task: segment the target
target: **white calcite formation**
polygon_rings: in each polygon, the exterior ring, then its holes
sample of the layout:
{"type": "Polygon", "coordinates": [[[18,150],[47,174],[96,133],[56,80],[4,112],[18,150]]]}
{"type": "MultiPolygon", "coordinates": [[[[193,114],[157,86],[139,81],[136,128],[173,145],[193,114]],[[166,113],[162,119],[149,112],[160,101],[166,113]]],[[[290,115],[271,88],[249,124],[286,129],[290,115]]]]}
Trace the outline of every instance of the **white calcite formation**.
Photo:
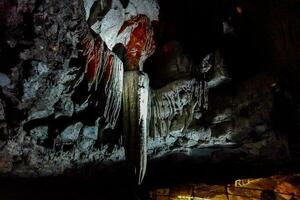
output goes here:
{"type": "Polygon", "coordinates": [[[105,87],[105,93],[107,97],[107,99],[104,112],[104,116],[108,123],[110,127],[110,128],[114,128],[116,125],[119,115],[121,108],[122,101],[123,81],[123,72],[124,74],[123,64],[120,59],[116,56],[114,56],[113,59],[112,63],[113,63],[112,69],[111,76],[107,83],[105,87]]]}
{"type": "Polygon", "coordinates": [[[189,127],[189,125],[195,117],[196,114],[201,112],[207,109],[208,105],[207,87],[207,83],[193,79],[188,80],[182,80],[176,81],[168,85],[161,89],[152,91],[151,118],[151,135],[154,137],[164,137],[168,135],[171,131],[175,131],[179,130],[184,131],[189,127]]]}
{"type": "MultiPolygon", "coordinates": [[[[131,33],[134,28],[134,26],[127,27],[121,34],[119,32],[124,23],[134,17],[140,15],[144,15],[148,17],[151,21],[158,20],[159,10],[159,6],[155,0],[129,0],[128,7],[124,8],[119,0],[112,0],[111,8],[101,21],[98,21],[93,24],[91,28],[95,31],[95,33],[99,34],[104,41],[107,45],[111,51],[116,44],[120,43],[126,46],[129,41],[131,33]]],[[[89,2],[85,4],[85,9],[88,9],[92,1],[85,0],[89,2]]],[[[86,12],[86,18],[88,18],[89,12],[86,12]]]]}
{"type": "MultiPolygon", "coordinates": [[[[99,92],[100,90],[101,96],[100,100],[105,101],[103,115],[106,124],[106,128],[114,128],[117,122],[119,115],[121,107],[124,69],[122,61],[118,57],[117,55],[107,48],[105,44],[102,40],[98,38],[93,38],[89,33],[82,42],[84,47],[83,55],[86,56],[85,75],[88,79],[89,83],[89,91],[99,92]]],[[[90,97],[90,95],[87,99],[87,102],[90,97]]]]}

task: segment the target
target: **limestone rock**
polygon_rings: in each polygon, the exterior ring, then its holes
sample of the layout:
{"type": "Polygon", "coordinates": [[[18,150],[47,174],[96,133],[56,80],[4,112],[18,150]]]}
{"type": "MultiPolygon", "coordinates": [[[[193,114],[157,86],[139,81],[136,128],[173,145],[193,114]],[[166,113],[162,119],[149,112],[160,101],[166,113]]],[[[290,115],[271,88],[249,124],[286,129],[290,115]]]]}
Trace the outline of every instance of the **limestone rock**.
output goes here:
{"type": "Polygon", "coordinates": [[[98,135],[99,127],[97,126],[85,126],[83,129],[83,137],[89,139],[93,140],[97,140],[98,139],[98,135]]]}
{"type": "Polygon", "coordinates": [[[83,126],[84,125],[80,122],[78,123],[77,123],[73,125],[69,126],[65,129],[64,130],[61,134],[59,138],[60,138],[60,140],[64,143],[72,143],[76,142],[78,138],[81,131],[81,129],[83,126]]]}

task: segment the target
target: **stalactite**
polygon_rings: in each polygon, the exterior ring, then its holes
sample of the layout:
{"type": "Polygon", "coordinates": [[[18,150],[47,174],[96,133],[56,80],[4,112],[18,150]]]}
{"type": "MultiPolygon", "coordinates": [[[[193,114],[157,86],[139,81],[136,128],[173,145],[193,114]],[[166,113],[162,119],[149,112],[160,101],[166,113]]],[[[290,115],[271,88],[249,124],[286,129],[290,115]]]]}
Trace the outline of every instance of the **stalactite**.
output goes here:
{"type": "Polygon", "coordinates": [[[108,128],[114,128],[116,124],[119,114],[121,107],[122,96],[123,82],[123,64],[121,60],[112,52],[111,52],[100,38],[93,39],[91,35],[87,35],[83,40],[83,54],[86,58],[85,73],[87,78],[89,82],[89,90],[98,90],[104,88],[103,93],[100,98],[105,98],[106,100],[103,116],[104,116],[106,123],[108,128]]]}
{"type": "Polygon", "coordinates": [[[124,77],[123,110],[123,127],[125,135],[125,140],[126,158],[134,167],[134,171],[137,179],[137,183],[141,184],[146,171],[147,159],[147,138],[149,130],[148,114],[149,102],[149,79],[147,74],[141,72],[135,71],[129,71],[125,73],[124,77]]]}
{"type": "MultiPolygon", "coordinates": [[[[90,37],[92,36],[87,36],[83,41],[83,55],[86,56],[86,62],[85,71],[86,75],[90,82],[90,87],[95,82],[97,77],[96,77],[99,72],[104,71],[100,69],[102,65],[103,60],[105,60],[105,58],[103,59],[102,57],[104,53],[104,45],[103,41],[100,40],[100,38],[94,39],[90,37]]],[[[102,77],[103,76],[100,76],[100,80],[102,77]]]]}
{"type": "Polygon", "coordinates": [[[112,65],[113,65],[112,69],[112,73],[111,77],[108,81],[105,88],[105,93],[107,97],[107,99],[104,113],[104,117],[106,118],[110,128],[114,128],[118,119],[121,108],[122,101],[123,81],[123,64],[119,58],[115,55],[114,56],[112,52],[112,65]]]}

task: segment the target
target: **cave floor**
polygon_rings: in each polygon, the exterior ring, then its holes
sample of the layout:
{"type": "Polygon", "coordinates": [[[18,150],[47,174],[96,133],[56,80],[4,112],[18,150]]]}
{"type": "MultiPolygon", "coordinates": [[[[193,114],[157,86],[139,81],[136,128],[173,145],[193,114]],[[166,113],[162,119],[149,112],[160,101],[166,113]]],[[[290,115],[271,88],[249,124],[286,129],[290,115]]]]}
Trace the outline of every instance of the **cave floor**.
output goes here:
{"type": "Polygon", "coordinates": [[[282,165],[271,164],[260,167],[252,165],[241,165],[234,163],[225,163],[214,165],[209,165],[199,166],[166,164],[151,162],[149,168],[148,173],[142,186],[138,188],[131,185],[130,177],[125,166],[122,169],[103,171],[92,174],[80,176],[54,177],[19,179],[21,178],[0,178],[0,200],[22,200],[26,199],[37,200],[76,200],[97,198],[102,200],[121,199],[150,199],[154,200],[177,199],[227,199],[227,194],[232,199],[258,199],[263,190],[269,190],[276,191],[277,199],[290,199],[292,193],[299,195],[300,183],[300,169],[297,163],[282,165]]]}

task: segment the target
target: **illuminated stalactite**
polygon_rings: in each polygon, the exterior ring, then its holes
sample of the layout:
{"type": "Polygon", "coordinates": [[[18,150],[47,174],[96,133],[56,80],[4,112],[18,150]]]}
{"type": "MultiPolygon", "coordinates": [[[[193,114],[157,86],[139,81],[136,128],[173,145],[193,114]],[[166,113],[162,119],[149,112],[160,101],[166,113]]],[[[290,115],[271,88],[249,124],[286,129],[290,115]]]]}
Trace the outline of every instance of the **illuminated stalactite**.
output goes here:
{"type": "Polygon", "coordinates": [[[126,159],[133,165],[137,180],[136,183],[141,184],[144,177],[146,171],[147,161],[147,141],[149,130],[149,116],[148,109],[150,104],[149,101],[149,79],[147,74],[141,72],[135,71],[129,71],[124,74],[123,108],[123,127],[125,138],[126,159]]]}
{"type": "Polygon", "coordinates": [[[86,59],[85,70],[86,77],[89,82],[89,90],[96,90],[100,89],[102,94],[100,98],[105,98],[106,100],[105,106],[103,110],[103,115],[108,128],[113,129],[116,125],[121,107],[122,96],[123,78],[123,64],[121,60],[112,52],[107,48],[103,41],[99,38],[94,39],[91,35],[87,35],[82,41],[83,51],[83,55],[86,59]]]}
{"type": "Polygon", "coordinates": [[[121,108],[122,99],[123,85],[123,75],[124,73],[123,64],[119,58],[115,55],[109,57],[108,67],[109,66],[111,66],[111,75],[110,79],[106,78],[108,82],[105,87],[105,93],[107,97],[107,101],[104,112],[104,116],[107,120],[110,126],[110,128],[114,128],[116,125],[119,115],[121,108]]]}
{"type": "Polygon", "coordinates": [[[91,83],[94,83],[96,79],[96,76],[102,64],[103,45],[104,45],[100,38],[96,39],[96,40],[86,37],[83,41],[83,55],[86,56],[86,63],[85,70],[86,76],[91,83]]]}
{"type": "Polygon", "coordinates": [[[137,183],[141,184],[145,175],[147,163],[147,139],[149,132],[149,115],[148,111],[150,107],[149,98],[149,80],[147,74],[142,73],[144,61],[154,53],[155,45],[153,35],[153,31],[151,27],[151,23],[148,17],[143,15],[139,15],[127,21],[122,26],[118,34],[122,33],[126,28],[132,28],[129,41],[125,46],[126,50],[127,70],[124,75],[125,77],[123,96],[123,129],[126,136],[125,142],[126,150],[126,158],[134,167],[134,172],[137,177],[137,183]]]}

